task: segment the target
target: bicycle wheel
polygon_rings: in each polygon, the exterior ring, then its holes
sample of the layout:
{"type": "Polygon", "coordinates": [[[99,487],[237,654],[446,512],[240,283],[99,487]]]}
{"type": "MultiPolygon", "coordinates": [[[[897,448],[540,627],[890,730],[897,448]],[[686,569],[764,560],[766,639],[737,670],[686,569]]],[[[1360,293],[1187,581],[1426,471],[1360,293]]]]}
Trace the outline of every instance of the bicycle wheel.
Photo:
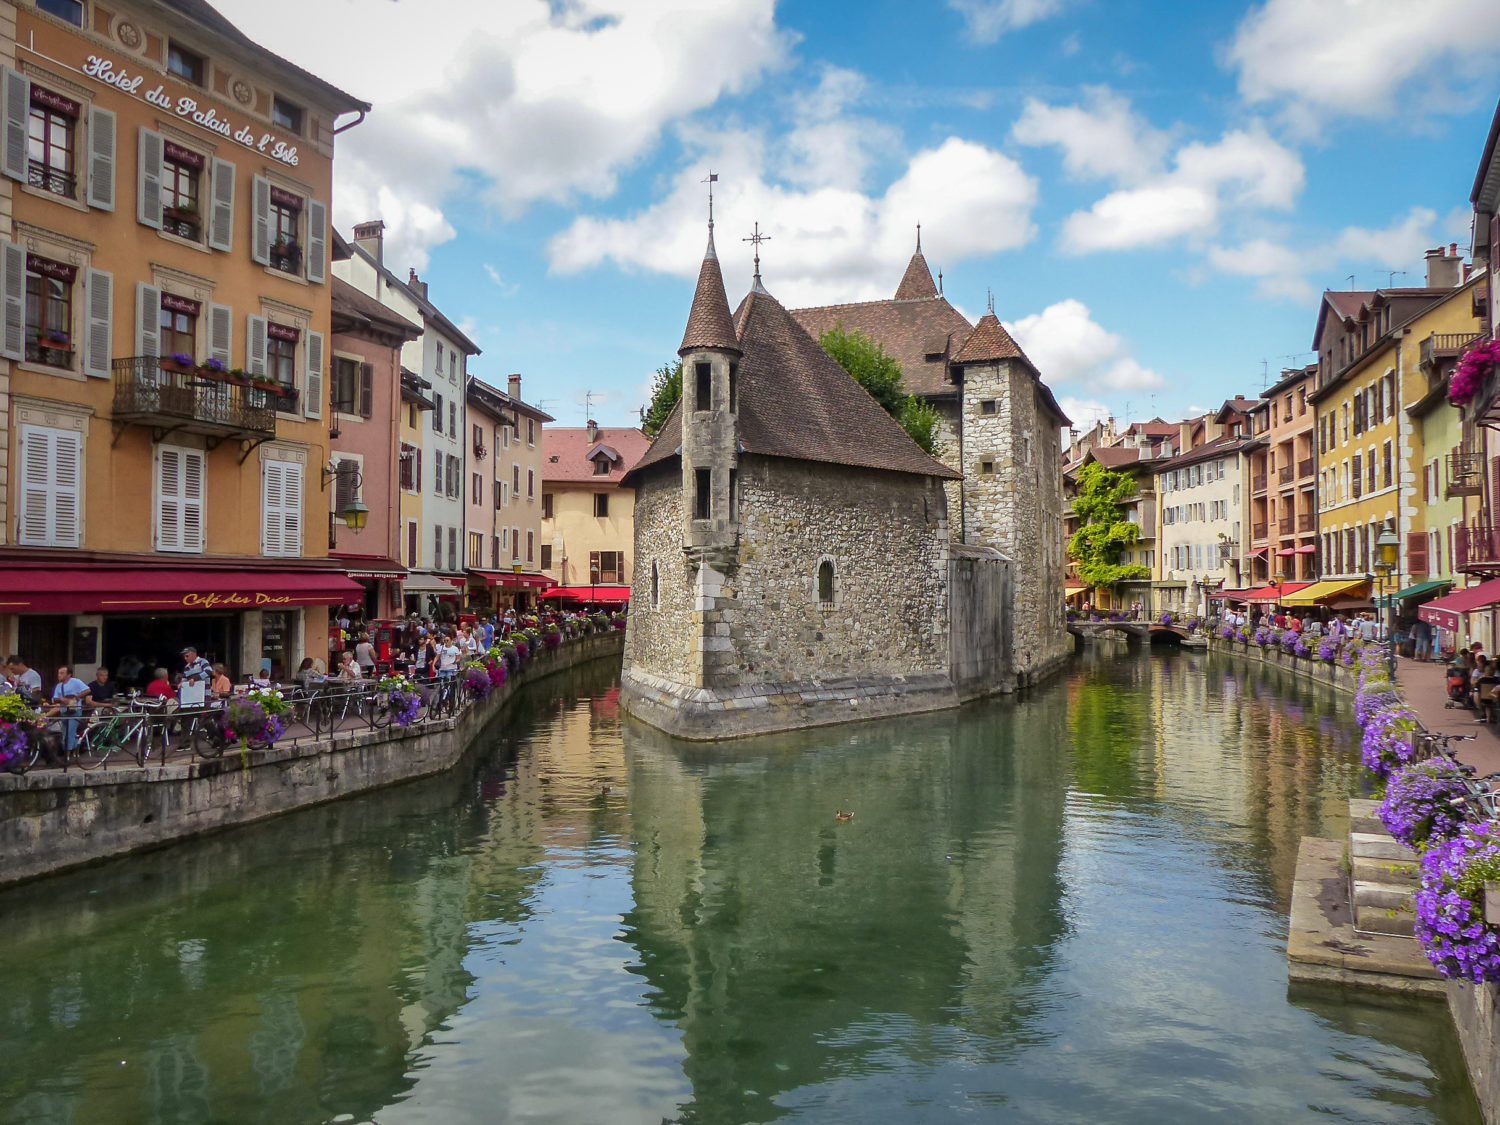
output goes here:
{"type": "Polygon", "coordinates": [[[389,726],[392,721],[392,710],[388,697],[386,698],[378,698],[372,701],[372,710],[371,725],[377,728],[383,728],[389,726]]]}
{"type": "Polygon", "coordinates": [[[194,724],[191,737],[191,748],[194,754],[205,759],[220,758],[229,743],[228,737],[215,722],[200,722],[194,724]]]}

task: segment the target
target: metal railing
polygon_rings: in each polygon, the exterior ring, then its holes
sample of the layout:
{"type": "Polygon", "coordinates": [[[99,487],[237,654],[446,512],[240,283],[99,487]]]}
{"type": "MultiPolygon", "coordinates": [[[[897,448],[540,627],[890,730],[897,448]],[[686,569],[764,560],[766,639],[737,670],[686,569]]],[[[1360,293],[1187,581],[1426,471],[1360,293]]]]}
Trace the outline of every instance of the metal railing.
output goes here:
{"type": "Polygon", "coordinates": [[[30,160],[28,168],[28,185],[70,199],[76,198],[76,177],[73,173],[53,168],[37,160],[30,160]]]}
{"type": "Polygon", "coordinates": [[[1314,458],[1310,457],[1297,462],[1297,475],[1299,479],[1311,478],[1315,475],[1316,467],[1316,462],[1314,458]]]}
{"type": "Polygon", "coordinates": [[[1257,523],[1252,525],[1252,539],[1258,541],[1267,539],[1268,524],[1264,523],[1257,523]]]}
{"type": "Polygon", "coordinates": [[[1299,533],[1309,532],[1315,530],[1315,516],[1311,513],[1304,513],[1297,516],[1298,528],[1299,533]]]}
{"type": "Polygon", "coordinates": [[[275,435],[277,396],[218,378],[163,365],[159,357],[132,357],[115,360],[112,365],[114,389],[113,412],[116,418],[126,421],[193,423],[216,432],[240,432],[275,435]]]}
{"type": "Polygon", "coordinates": [[[1454,560],[1456,568],[1462,571],[1473,570],[1500,571],[1500,528],[1493,525],[1477,525],[1454,529],[1454,560]]]}
{"type": "Polygon", "coordinates": [[[1252,492],[1259,493],[1265,492],[1267,488],[1267,478],[1266,474],[1257,474],[1252,479],[1252,492]]]}
{"type": "Polygon", "coordinates": [[[1293,483],[1294,477],[1294,467],[1291,465],[1283,465],[1278,470],[1278,480],[1280,484],[1284,485],[1293,483]]]}
{"type": "Polygon", "coordinates": [[[1280,535],[1287,535],[1293,533],[1294,525],[1294,519],[1291,517],[1283,517],[1278,522],[1278,530],[1280,535]]]}
{"type": "Polygon", "coordinates": [[[1447,482],[1444,493],[1447,498],[1481,494],[1485,470],[1485,457],[1481,453],[1459,450],[1447,455],[1447,482]]]}

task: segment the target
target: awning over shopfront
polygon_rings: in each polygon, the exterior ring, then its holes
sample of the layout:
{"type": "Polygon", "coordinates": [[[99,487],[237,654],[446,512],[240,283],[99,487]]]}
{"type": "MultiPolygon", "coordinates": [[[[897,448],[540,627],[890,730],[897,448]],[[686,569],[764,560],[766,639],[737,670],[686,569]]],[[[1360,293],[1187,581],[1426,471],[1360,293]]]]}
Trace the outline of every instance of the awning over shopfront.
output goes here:
{"type": "Polygon", "coordinates": [[[1243,595],[1243,600],[1248,603],[1267,604],[1276,604],[1286,602],[1290,594],[1300,591],[1311,584],[1307,583],[1286,582],[1279,585],[1270,585],[1246,591],[1243,595]]]}
{"type": "Polygon", "coordinates": [[[403,582],[403,592],[408,594],[425,593],[451,595],[455,592],[452,582],[445,577],[428,571],[411,571],[403,582]]]}
{"type": "Polygon", "coordinates": [[[573,600],[582,602],[616,604],[628,603],[631,587],[622,585],[598,585],[596,586],[555,586],[539,595],[545,599],[573,600]]]}
{"type": "Polygon", "coordinates": [[[1495,578],[1475,586],[1456,591],[1422,605],[1418,609],[1418,618],[1451,631],[1458,631],[1462,626],[1462,617],[1469,612],[1486,608],[1500,601],[1500,578],[1495,578]]]}
{"type": "Polygon", "coordinates": [[[1335,598],[1350,597],[1357,588],[1366,586],[1367,582],[1363,578],[1353,580],[1325,580],[1308,585],[1283,599],[1283,604],[1294,606],[1311,606],[1321,604],[1335,598]]]}
{"type": "Polygon", "coordinates": [[[545,590],[554,584],[553,580],[544,574],[528,572],[515,573],[511,571],[470,569],[468,573],[470,579],[476,580],[490,587],[516,589],[545,590]]]}
{"type": "Polygon", "coordinates": [[[1220,600],[1245,601],[1247,595],[1253,591],[1249,589],[1219,589],[1208,594],[1208,600],[1220,600]]]}
{"type": "Polygon", "coordinates": [[[19,567],[0,569],[0,613],[163,613],[177,611],[233,611],[315,605],[357,604],[364,596],[364,589],[339,571],[252,569],[124,568],[102,567],[37,569],[19,567]]]}
{"type": "Polygon", "coordinates": [[[1276,557],[1288,557],[1296,555],[1298,552],[1298,548],[1290,547],[1280,549],[1275,552],[1276,557]]]}
{"type": "Polygon", "coordinates": [[[407,568],[394,560],[382,556],[360,555],[332,552],[329,557],[343,567],[348,578],[359,580],[402,580],[408,575],[407,568]]]}
{"type": "Polygon", "coordinates": [[[1393,602],[1398,603],[1417,598],[1430,598],[1445,591],[1452,584],[1450,579],[1438,579],[1414,584],[1388,596],[1382,596],[1375,599],[1376,607],[1387,608],[1393,602]]]}

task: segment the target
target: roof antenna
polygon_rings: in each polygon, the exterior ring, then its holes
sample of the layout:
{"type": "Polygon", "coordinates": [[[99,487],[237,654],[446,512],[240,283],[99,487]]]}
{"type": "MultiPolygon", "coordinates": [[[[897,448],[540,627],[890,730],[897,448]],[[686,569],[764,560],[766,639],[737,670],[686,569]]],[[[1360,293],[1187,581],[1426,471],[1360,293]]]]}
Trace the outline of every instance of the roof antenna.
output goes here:
{"type": "Polygon", "coordinates": [[[1393,287],[1394,276],[1406,276],[1408,271],[1388,270],[1388,288],[1393,287]]]}
{"type": "Polygon", "coordinates": [[[741,240],[753,243],[755,248],[754,259],[754,290],[764,292],[760,274],[760,266],[759,247],[762,242],[771,240],[771,237],[759,233],[758,221],[754,224],[753,235],[741,240]]]}
{"type": "Polygon", "coordinates": [[[1268,360],[1263,358],[1262,363],[1263,368],[1262,377],[1262,389],[1264,390],[1269,386],[1268,367],[1268,360]]]}
{"type": "Polygon", "coordinates": [[[1355,274],[1349,274],[1346,279],[1350,285],[1350,291],[1354,291],[1355,278],[1355,274]]]}
{"type": "Polygon", "coordinates": [[[584,412],[587,421],[593,419],[593,411],[592,406],[594,393],[590,390],[585,390],[583,398],[584,412]]]}

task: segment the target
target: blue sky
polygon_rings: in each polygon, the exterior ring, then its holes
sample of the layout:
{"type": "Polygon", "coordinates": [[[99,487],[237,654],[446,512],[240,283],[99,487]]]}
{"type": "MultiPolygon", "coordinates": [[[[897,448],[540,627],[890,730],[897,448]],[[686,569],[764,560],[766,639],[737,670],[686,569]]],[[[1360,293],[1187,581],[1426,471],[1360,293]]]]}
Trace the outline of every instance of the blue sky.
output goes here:
{"type": "Polygon", "coordinates": [[[1109,0],[871,0],[865,3],[675,0],[220,0],[223,12],[266,45],[374,104],[369,120],[339,137],[334,222],[346,234],[362,218],[386,219],[388,265],[418,268],[435,301],[485,349],[472,370],[495,383],[522,372],[523,395],[571,426],[583,423],[585,391],[601,424],[632,422],[655,367],[675,357],[704,240],[704,174],[718,171],[717,236],[732,304],[749,287],[751,254],[740,238],[761,223],[765,284],[788,306],[888,296],[895,289],[922,222],[924,249],[952,302],[977,317],[988,296],[1075,418],[1177,416],[1262,387],[1262,372],[1306,360],[1320,290],[1382,284],[1420,284],[1426,247],[1468,240],[1467,196],[1499,91],[1500,5],[1491,0],[1266,0],[1202,4],[1109,0]]]}

